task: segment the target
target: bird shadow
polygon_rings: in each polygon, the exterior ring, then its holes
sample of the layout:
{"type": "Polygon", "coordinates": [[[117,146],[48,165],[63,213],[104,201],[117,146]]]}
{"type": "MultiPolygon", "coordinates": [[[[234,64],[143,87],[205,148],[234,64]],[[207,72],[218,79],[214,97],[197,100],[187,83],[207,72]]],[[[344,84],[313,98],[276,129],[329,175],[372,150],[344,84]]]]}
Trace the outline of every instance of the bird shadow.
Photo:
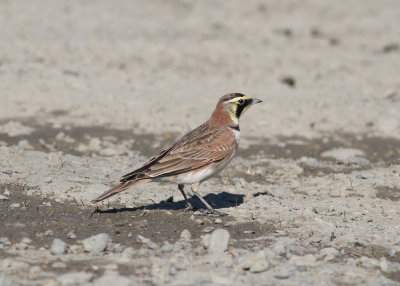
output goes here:
{"type": "MultiPolygon", "coordinates": [[[[186,206],[184,200],[173,202],[171,197],[164,201],[143,206],[130,208],[128,207],[118,207],[106,210],[96,209],[93,213],[113,213],[130,212],[134,212],[140,210],[185,210],[186,206]]],[[[226,192],[224,192],[217,194],[208,194],[202,198],[209,202],[214,209],[229,208],[238,206],[243,203],[244,195],[240,194],[234,194],[226,192]]],[[[195,195],[194,197],[189,198],[189,202],[197,209],[204,209],[205,207],[199,199],[195,195]]]]}

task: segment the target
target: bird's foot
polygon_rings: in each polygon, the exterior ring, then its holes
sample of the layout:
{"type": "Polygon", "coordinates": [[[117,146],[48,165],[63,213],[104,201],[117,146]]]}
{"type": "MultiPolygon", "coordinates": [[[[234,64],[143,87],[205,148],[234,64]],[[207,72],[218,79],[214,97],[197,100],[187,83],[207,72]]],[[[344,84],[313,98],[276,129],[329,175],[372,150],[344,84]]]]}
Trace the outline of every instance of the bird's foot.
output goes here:
{"type": "Polygon", "coordinates": [[[209,216],[216,217],[220,217],[228,215],[229,214],[218,211],[214,209],[198,209],[200,210],[196,211],[196,214],[204,216],[208,215],[209,216]]]}
{"type": "Polygon", "coordinates": [[[196,211],[198,209],[194,207],[188,202],[186,203],[185,204],[185,208],[181,210],[183,211],[186,212],[196,211]]]}

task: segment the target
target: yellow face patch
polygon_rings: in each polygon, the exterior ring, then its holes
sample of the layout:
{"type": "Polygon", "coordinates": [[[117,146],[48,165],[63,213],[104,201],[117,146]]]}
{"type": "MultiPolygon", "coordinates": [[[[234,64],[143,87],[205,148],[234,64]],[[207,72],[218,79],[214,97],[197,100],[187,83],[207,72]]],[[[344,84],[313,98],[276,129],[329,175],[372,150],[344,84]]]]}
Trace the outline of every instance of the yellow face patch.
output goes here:
{"type": "Polygon", "coordinates": [[[243,97],[236,97],[228,101],[227,109],[232,120],[236,123],[238,123],[238,120],[241,115],[252,105],[252,99],[246,96],[241,96],[243,97]]]}

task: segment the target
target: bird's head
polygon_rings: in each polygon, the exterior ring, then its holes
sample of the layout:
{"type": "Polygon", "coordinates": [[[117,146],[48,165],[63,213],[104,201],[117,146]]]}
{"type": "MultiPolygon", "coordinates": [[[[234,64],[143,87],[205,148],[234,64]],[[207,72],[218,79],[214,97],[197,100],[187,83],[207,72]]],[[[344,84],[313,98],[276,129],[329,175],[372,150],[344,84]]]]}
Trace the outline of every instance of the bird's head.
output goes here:
{"type": "Polygon", "coordinates": [[[230,116],[229,117],[234,123],[238,124],[240,116],[251,106],[258,103],[262,102],[261,100],[253,98],[248,97],[243,94],[239,93],[233,93],[222,96],[220,99],[214,112],[213,116],[222,116],[221,112],[226,114],[230,116]]]}

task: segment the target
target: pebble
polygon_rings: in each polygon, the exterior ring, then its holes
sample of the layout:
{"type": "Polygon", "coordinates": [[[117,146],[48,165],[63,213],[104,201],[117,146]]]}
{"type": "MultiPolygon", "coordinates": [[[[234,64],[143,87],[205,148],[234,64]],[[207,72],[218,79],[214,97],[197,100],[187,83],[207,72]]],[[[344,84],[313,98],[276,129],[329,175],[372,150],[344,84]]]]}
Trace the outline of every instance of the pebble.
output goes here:
{"type": "Polygon", "coordinates": [[[335,232],[336,228],[336,225],[333,223],[322,219],[317,217],[316,219],[315,217],[311,223],[311,227],[313,231],[313,232],[322,234],[323,235],[331,236],[335,232]]]}
{"type": "Polygon", "coordinates": [[[55,238],[52,243],[51,246],[50,250],[53,255],[57,255],[64,254],[66,251],[66,243],[61,240],[57,238],[55,238]]]}
{"type": "Polygon", "coordinates": [[[192,237],[192,236],[189,230],[185,229],[181,232],[180,238],[181,240],[186,241],[190,241],[192,237]]]}
{"type": "Polygon", "coordinates": [[[357,264],[367,269],[372,269],[381,267],[380,266],[380,261],[364,256],[361,257],[357,259],[357,264]]]}
{"type": "Polygon", "coordinates": [[[55,262],[51,265],[53,268],[60,268],[58,269],[66,268],[67,265],[63,262],[59,261],[55,262]]]}
{"type": "Polygon", "coordinates": [[[208,234],[204,234],[206,235],[202,235],[200,241],[200,245],[202,245],[204,249],[207,249],[209,247],[210,237],[212,235],[208,234]]]}
{"type": "Polygon", "coordinates": [[[213,254],[220,254],[224,252],[224,251],[228,249],[228,245],[230,237],[230,235],[228,231],[224,229],[216,229],[216,230],[212,232],[209,238],[208,249],[208,253],[213,254]]]}
{"type": "Polygon", "coordinates": [[[287,251],[287,248],[295,243],[295,240],[291,238],[287,237],[279,237],[278,239],[277,237],[277,242],[272,245],[271,248],[277,255],[285,255],[287,251]]]}
{"type": "Polygon", "coordinates": [[[204,233],[209,233],[213,231],[214,229],[214,228],[210,226],[205,228],[201,231],[204,233]]]}
{"type": "Polygon", "coordinates": [[[330,261],[334,259],[338,256],[340,252],[337,249],[330,247],[326,248],[321,249],[320,254],[324,259],[324,261],[330,261]]]}
{"type": "Polygon", "coordinates": [[[270,268],[270,264],[266,257],[264,250],[262,250],[254,254],[252,253],[248,255],[247,254],[245,259],[244,257],[244,262],[240,263],[240,268],[244,270],[248,270],[253,273],[259,273],[267,270],[270,268]]]}
{"type": "Polygon", "coordinates": [[[215,224],[221,224],[222,222],[223,221],[219,218],[216,218],[214,221],[215,224]]]}
{"type": "Polygon", "coordinates": [[[146,245],[147,245],[148,248],[153,249],[157,249],[159,248],[158,244],[155,243],[149,239],[144,237],[145,236],[139,235],[137,235],[137,241],[142,243],[146,245]]]}
{"type": "Polygon", "coordinates": [[[203,225],[204,224],[204,220],[200,219],[195,219],[195,221],[194,222],[199,225],[203,225]]]}
{"type": "Polygon", "coordinates": [[[398,271],[397,267],[395,267],[395,266],[392,262],[388,261],[385,257],[381,257],[380,262],[380,267],[383,272],[388,273],[393,273],[398,271]]]}
{"type": "Polygon", "coordinates": [[[338,160],[345,161],[348,159],[361,156],[361,157],[364,156],[364,152],[363,151],[359,149],[349,148],[343,148],[339,147],[341,148],[334,148],[330,150],[322,152],[321,155],[323,157],[329,157],[334,158],[338,160]]]}
{"type": "Polygon", "coordinates": [[[99,151],[103,148],[101,146],[102,142],[99,138],[95,137],[91,139],[90,140],[88,145],[88,149],[91,151],[99,151]]]}
{"type": "Polygon", "coordinates": [[[71,272],[73,273],[69,273],[63,274],[57,277],[57,281],[62,285],[77,285],[82,284],[88,282],[92,279],[94,274],[93,273],[83,272],[71,272]]]}
{"type": "Polygon", "coordinates": [[[9,248],[7,247],[11,245],[11,243],[7,237],[0,237],[0,249],[9,248]]]}
{"type": "Polygon", "coordinates": [[[113,272],[106,272],[103,276],[96,280],[95,279],[94,285],[101,286],[107,286],[112,285],[125,286],[134,285],[134,283],[132,283],[131,279],[122,276],[117,273],[113,272]]]}
{"type": "Polygon", "coordinates": [[[300,256],[294,255],[290,258],[289,262],[299,267],[312,267],[316,265],[316,263],[317,259],[315,255],[311,254],[306,254],[308,255],[300,256]]]}
{"type": "Polygon", "coordinates": [[[34,266],[32,266],[29,270],[30,273],[33,274],[40,273],[42,270],[40,266],[36,265],[34,266]]]}
{"type": "Polygon", "coordinates": [[[21,122],[17,121],[8,121],[8,122],[2,125],[0,125],[0,133],[8,133],[8,136],[13,137],[19,136],[21,135],[25,135],[29,134],[34,131],[34,129],[28,126],[22,124],[21,122]]]}
{"type": "Polygon", "coordinates": [[[70,245],[69,248],[69,252],[73,254],[75,254],[82,253],[84,250],[82,245],[70,245]]]}
{"type": "Polygon", "coordinates": [[[45,231],[44,234],[46,236],[50,237],[54,236],[54,231],[50,229],[49,229],[45,231]]]}
{"type": "Polygon", "coordinates": [[[13,249],[18,250],[24,250],[28,249],[29,246],[25,243],[17,243],[13,245],[13,249]]]}
{"type": "Polygon", "coordinates": [[[274,278],[279,279],[287,279],[291,276],[291,272],[285,269],[281,269],[274,274],[274,278]]]}
{"type": "Polygon", "coordinates": [[[18,203],[12,203],[14,204],[10,204],[9,207],[11,210],[15,208],[19,208],[20,206],[20,204],[18,203]]]}
{"type": "Polygon", "coordinates": [[[70,239],[75,239],[77,237],[73,231],[69,231],[71,232],[68,232],[67,237],[70,239]]]}
{"type": "Polygon", "coordinates": [[[0,200],[9,200],[9,198],[3,195],[0,195],[0,200]]]}
{"type": "Polygon", "coordinates": [[[92,252],[90,253],[98,254],[106,250],[107,247],[109,242],[110,242],[110,238],[108,234],[104,233],[100,233],[100,234],[95,235],[85,239],[82,242],[85,251],[92,252]]]}
{"type": "Polygon", "coordinates": [[[7,169],[5,170],[4,170],[1,172],[7,175],[11,175],[15,172],[11,169],[7,169]]]}
{"type": "Polygon", "coordinates": [[[342,248],[346,246],[352,245],[357,241],[353,232],[349,231],[343,235],[334,239],[333,243],[333,247],[334,246],[338,248],[342,248]]]}

